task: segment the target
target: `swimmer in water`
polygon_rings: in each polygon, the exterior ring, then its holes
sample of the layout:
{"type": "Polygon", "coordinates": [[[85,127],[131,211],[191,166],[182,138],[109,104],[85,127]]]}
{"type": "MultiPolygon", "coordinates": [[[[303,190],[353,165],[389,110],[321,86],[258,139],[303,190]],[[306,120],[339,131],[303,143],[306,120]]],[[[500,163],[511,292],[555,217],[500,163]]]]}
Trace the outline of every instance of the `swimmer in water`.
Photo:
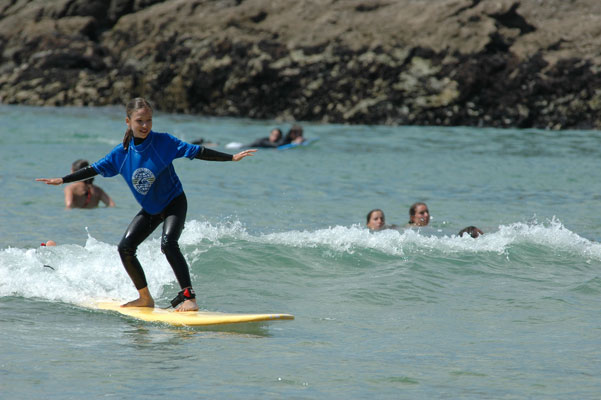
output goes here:
{"type": "Polygon", "coordinates": [[[367,214],[366,221],[366,226],[372,231],[379,231],[385,227],[385,217],[383,211],[379,209],[373,209],[367,214]]]}
{"type": "Polygon", "coordinates": [[[385,229],[395,229],[397,225],[386,225],[385,220],[385,215],[381,209],[373,209],[367,214],[366,221],[366,226],[372,231],[377,231],[385,229]]]}
{"type": "MultiPolygon", "coordinates": [[[[57,246],[57,244],[56,242],[52,240],[49,240],[45,242],[42,242],[40,246],[45,247],[52,247],[57,246]]],[[[44,264],[43,267],[54,270],[56,269],[51,266],[46,264],[44,264]]]]}
{"type": "Polygon", "coordinates": [[[254,148],[258,147],[263,148],[277,148],[281,144],[283,135],[281,130],[279,128],[275,128],[271,130],[269,137],[260,138],[245,147],[250,147],[254,148]]]}
{"type": "Polygon", "coordinates": [[[457,235],[461,237],[465,234],[469,235],[473,238],[478,238],[479,236],[484,234],[484,232],[478,228],[474,226],[468,226],[460,231],[457,235]]]}
{"type": "Polygon", "coordinates": [[[281,145],[292,144],[299,144],[304,143],[305,139],[303,135],[303,128],[299,125],[295,125],[291,127],[283,141],[282,141],[281,145]]]}
{"type": "Polygon", "coordinates": [[[186,143],[167,133],[159,133],[152,130],[153,109],[149,102],[142,98],[135,98],[126,105],[126,121],[127,128],[122,142],[103,158],[93,164],[62,178],[39,178],[35,180],[51,185],[57,185],[89,179],[99,174],[106,178],[120,174],[125,180],[135,198],[142,208],[130,223],[118,246],[118,250],[123,264],[138,291],[138,299],[126,303],[121,307],[154,307],[154,300],[150,294],[144,272],[136,254],[138,246],[162,223],[161,250],[165,255],[174,272],[180,286],[181,290],[170,304],[178,311],[193,311],[198,310],[195,293],[192,287],[188,264],[180,250],[178,242],[183,229],[187,212],[187,199],[173,165],[173,160],[183,157],[211,161],[239,161],[248,156],[252,156],[257,149],[245,150],[234,155],[214,151],[203,146],[186,143]]]}
{"type": "MultiPolygon", "coordinates": [[[[101,200],[107,207],[114,207],[115,203],[102,188],[93,184],[94,178],[91,178],[84,181],[75,182],[65,187],[64,191],[65,195],[65,205],[67,209],[80,208],[89,209],[98,207],[101,200]]],[[[80,159],[73,162],[71,170],[72,173],[89,166],[88,161],[80,159]]]]}
{"type": "Polygon", "coordinates": [[[410,207],[409,212],[409,221],[406,227],[419,227],[428,225],[430,220],[430,216],[428,208],[426,204],[422,202],[416,202],[410,207]]]}

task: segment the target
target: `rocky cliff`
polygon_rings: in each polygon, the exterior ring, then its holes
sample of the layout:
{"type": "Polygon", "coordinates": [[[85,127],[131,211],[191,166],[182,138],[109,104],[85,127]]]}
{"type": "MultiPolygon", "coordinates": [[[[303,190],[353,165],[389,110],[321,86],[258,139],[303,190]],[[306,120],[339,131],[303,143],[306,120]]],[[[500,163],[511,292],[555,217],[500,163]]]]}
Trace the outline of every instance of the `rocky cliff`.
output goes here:
{"type": "Polygon", "coordinates": [[[155,0],[1,0],[0,5],[0,103],[40,105],[95,105],[122,104],[135,95],[150,98],[160,110],[208,115],[347,123],[499,126],[553,128],[601,128],[601,1],[595,0],[155,0]]]}

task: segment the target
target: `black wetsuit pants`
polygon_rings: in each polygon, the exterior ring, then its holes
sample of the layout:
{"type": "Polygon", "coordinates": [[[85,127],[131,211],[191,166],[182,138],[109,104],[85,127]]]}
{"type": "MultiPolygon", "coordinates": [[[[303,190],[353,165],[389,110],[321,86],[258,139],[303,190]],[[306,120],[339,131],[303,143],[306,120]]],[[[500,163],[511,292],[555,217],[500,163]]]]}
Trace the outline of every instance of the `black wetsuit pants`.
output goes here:
{"type": "Polygon", "coordinates": [[[136,256],[137,247],[164,221],[161,243],[161,250],[166,256],[182,289],[191,286],[191,280],[188,265],[179,248],[178,241],[183,230],[187,211],[187,197],[183,193],[177,197],[159,214],[152,215],[142,210],[133,218],[118,246],[118,250],[124,267],[138,290],[148,287],[144,272],[139,261],[136,256]]]}

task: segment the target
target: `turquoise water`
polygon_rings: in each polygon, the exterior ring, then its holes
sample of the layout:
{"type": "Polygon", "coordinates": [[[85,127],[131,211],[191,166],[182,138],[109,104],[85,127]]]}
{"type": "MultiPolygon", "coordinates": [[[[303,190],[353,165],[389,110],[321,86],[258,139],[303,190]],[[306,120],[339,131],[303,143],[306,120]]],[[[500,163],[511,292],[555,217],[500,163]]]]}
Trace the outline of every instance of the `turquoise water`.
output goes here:
{"type": "MultiPolygon", "coordinates": [[[[90,398],[284,398],[307,399],[383,398],[398,399],[598,399],[601,395],[601,244],[599,145],[601,132],[517,130],[466,128],[357,126],[304,124],[306,137],[320,139],[309,146],[283,151],[265,150],[237,164],[179,160],[174,163],[189,199],[188,221],[180,243],[189,264],[202,309],[229,312],[285,312],[295,314],[295,321],[212,329],[177,328],[131,320],[118,314],[90,309],[85,304],[102,299],[129,300],[136,294],[120,263],[115,247],[138,207],[120,177],[95,180],[117,203],[116,209],[64,210],[62,189],[35,183],[34,178],[64,176],[77,157],[97,161],[121,140],[125,126],[122,108],[39,108],[0,105],[0,392],[3,398],[69,399],[90,398]],[[373,208],[383,208],[389,223],[405,224],[409,205],[418,200],[427,202],[433,217],[431,226],[420,230],[391,230],[370,234],[364,227],[366,213],[373,208]],[[477,240],[455,236],[466,225],[476,225],[487,233],[477,240]],[[56,248],[39,247],[48,238],[59,242],[56,248]]],[[[231,142],[249,142],[278,125],[287,130],[289,123],[158,114],[154,118],[155,131],[168,131],[189,142],[201,137],[219,143],[218,151],[231,142]]],[[[158,231],[138,249],[154,297],[165,306],[177,291],[173,273],[160,251],[158,231]]]]}

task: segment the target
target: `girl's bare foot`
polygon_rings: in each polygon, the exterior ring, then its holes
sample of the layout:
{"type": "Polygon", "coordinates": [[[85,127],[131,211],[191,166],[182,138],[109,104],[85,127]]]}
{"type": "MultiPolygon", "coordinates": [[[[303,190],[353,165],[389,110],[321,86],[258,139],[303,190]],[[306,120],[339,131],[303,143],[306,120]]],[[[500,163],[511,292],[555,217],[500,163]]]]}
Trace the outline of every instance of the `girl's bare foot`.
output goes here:
{"type": "Polygon", "coordinates": [[[145,307],[154,308],[154,300],[150,298],[150,301],[146,300],[147,299],[138,298],[138,299],[131,301],[121,305],[121,307],[145,307]]]}
{"type": "Polygon", "coordinates": [[[121,307],[145,307],[154,308],[154,300],[151,295],[147,287],[139,290],[139,298],[137,299],[121,305],[121,307]]]}
{"type": "Polygon", "coordinates": [[[174,311],[178,312],[195,311],[199,309],[195,299],[187,299],[174,311]]]}

